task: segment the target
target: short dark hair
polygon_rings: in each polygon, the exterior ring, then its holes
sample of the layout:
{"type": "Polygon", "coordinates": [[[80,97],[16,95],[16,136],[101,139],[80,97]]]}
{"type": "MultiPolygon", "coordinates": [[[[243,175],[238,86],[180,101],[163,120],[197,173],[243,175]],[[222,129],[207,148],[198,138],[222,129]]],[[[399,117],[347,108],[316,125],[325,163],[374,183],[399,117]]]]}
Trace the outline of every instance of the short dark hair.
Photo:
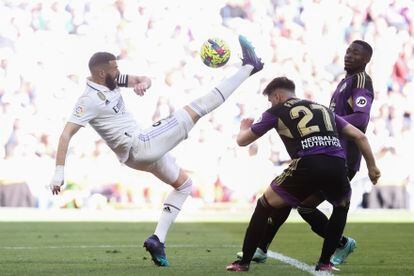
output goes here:
{"type": "Polygon", "coordinates": [[[362,40],[355,40],[351,43],[355,43],[361,45],[368,56],[370,59],[373,53],[373,49],[370,45],[370,44],[362,40]]]}
{"type": "Polygon", "coordinates": [[[285,89],[290,91],[295,92],[295,85],[293,81],[285,77],[276,77],[278,78],[274,78],[266,87],[263,92],[263,95],[269,95],[276,89],[281,89],[279,88],[285,89]]]}
{"type": "Polygon", "coordinates": [[[89,67],[90,71],[97,66],[104,64],[108,64],[110,60],[116,60],[116,56],[108,52],[98,52],[94,54],[93,54],[89,61],[89,67]]]}

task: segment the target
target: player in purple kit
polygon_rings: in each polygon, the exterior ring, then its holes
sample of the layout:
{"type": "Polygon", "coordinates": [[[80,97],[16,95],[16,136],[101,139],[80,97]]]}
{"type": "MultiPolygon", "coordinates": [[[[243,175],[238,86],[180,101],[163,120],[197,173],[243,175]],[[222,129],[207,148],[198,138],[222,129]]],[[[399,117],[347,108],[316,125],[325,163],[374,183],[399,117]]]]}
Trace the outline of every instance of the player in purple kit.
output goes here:
{"type": "MultiPolygon", "coordinates": [[[[374,96],[372,81],[370,77],[365,71],[366,66],[370,60],[373,52],[372,48],[366,41],[356,40],[351,43],[346,52],[344,59],[344,68],[346,72],[346,76],[338,85],[331,99],[330,105],[330,109],[351,124],[360,130],[365,133],[369,120],[371,107],[374,96]]],[[[321,237],[325,237],[325,231],[328,221],[326,215],[316,208],[325,199],[321,193],[317,193],[298,206],[297,210],[304,220],[310,224],[313,231],[321,237]]],[[[256,251],[253,260],[257,262],[265,262],[267,257],[267,250],[277,231],[287,218],[291,210],[290,206],[271,214],[268,225],[256,251]]],[[[359,169],[361,158],[361,153],[354,142],[340,137],[341,142],[346,154],[348,179],[351,180],[359,169]]],[[[331,262],[335,265],[343,263],[347,256],[353,251],[356,246],[356,241],[352,238],[343,236],[340,240],[336,252],[332,255],[331,262]]],[[[237,255],[240,259],[242,255],[240,251],[237,255]]]]}
{"type": "Polygon", "coordinates": [[[268,219],[271,213],[289,207],[298,207],[311,196],[320,191],[323,195],[333,206],[333,212],[328,221],[321,255],[315,270],[323,270],[327,271],[336,270],[330,261],[330,257],[334,252],[341,237],[346,221],[351,191],[345,164],[345,153],[340,143],[339,133],[349,139],[353,140],[363,155],[366,162],[370,179],[375,184],[380,176],[380,171],[376,166],[374,157],[367,139],[363,132],[354,127],[325,107],[310,101],[296,98],[294,82],[284,77],[272,79],[263,92],[271,103],[272,107],[262,114],[261,119],[254,124],[252,119],[243,119],[237,139],[238,145],[245,146],[255,141],[271,129],[275,128],[282,140],[292,160],[288,168],[279,176],[274,179],[258,202],[246,232],[243,245],[243,257],[226,267],[228,271],[247,271],[256,249],[265,231],[268,219]]]}
{"type": "MultiPolygon", "coordinates": [[[[330,109],[343,118],[348,122],[365,133],[370,117],[370,111],[374,96],[372,81],[369,75],[365,72],[365,68],[372,55],[372,47],[367,43],[360,40],[355,40],[348,48],[344,59],[345,63],[346,76],[338,85],[331,99],[330,105],[330,109]]],[[[346,151],[348,170],[348,174],[352,179],[360,167],[361,154],[354,142],[341,138],[341,142],[346,151]]]]}

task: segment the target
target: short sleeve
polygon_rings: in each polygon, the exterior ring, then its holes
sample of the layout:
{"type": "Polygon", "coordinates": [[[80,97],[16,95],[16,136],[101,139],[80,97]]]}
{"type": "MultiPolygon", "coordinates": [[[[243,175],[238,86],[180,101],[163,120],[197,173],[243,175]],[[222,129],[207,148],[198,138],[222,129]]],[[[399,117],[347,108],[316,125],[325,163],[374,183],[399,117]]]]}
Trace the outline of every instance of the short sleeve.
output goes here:
{"type": "Polygon", "coordinates": [[[277,127],[277,117],[269,112],[265,111],[262,115],[251,127],[252,132],[259,136],[259,137],[263,135],[268,131],[273,128],[277,127]]]}
{"type": "Polygon", "coordinates": [[[68,121],[79,125],[84,126],[91,120],[97,116],[98,110],[96,104],[88,97],[81,97],[76,104],[70,117],[68,121]]]}
{"type": "Polygon", "coordinates": [[[335,121],[338,133],[341,132],[344,127],[349,124],[347,121],[340,116],[336,114],[335,115],[335,121]]]}
{"type": "Polygon", "coordinates": [[[364,88],[354,88],[352,91],[352,108],[354,112],[360,112],[369,114],[371,109],[371,107],[373,100],[373,96],[372,92],[364,88]]]}

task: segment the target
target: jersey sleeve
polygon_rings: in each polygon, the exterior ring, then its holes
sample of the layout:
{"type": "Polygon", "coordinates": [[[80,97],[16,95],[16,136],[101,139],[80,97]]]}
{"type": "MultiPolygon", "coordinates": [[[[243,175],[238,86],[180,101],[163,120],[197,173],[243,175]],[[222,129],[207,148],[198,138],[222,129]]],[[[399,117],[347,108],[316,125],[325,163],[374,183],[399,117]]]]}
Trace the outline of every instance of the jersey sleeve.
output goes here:
{"type": "Polygon", "coordinates": [[[120,74],[117,79],[117,83],[119,87],[128,87],[128,75],[126,74],[120,74]]]}
{"type": "Polygon", "coordinates": [[[370,114],[371,107],[373,100],[373,93],[370,91],[364,88],[354,88],[352,91],[352,108],[354,112],[360,112],[370,114]]]}
{"type": "Polygon", "coordinates": [[[261,136],[271,129],[276,127],[277,125],[277,117],[274,115],[266,111],[262,115],[251,127],[251,131],[260,137],[261,136]]]}
{"type": "Polygon", "coordinates": [[[335,115],[335,121],[338,133],[340,133],[345,126],[349,124],[347,121],[340,116],[336,114],[335,115]]]}
{"type": "Polygon", "coordinates": [[[76,104],[70,117],[68,121],[83,126],[85,126],[87,123],[98,115],[98,110],[96,104],[88,97],[81,97],[76,104]]]}
{"type": "Polygon", "coordinates": [[[364,72],[362,72],[357,74],[353,77],[352,84],[351,98],[349,99],[349,103],[355,113],[357,112],[370,114],[371,107],[374,97],[372,81],[370,77],[364,72]]]}

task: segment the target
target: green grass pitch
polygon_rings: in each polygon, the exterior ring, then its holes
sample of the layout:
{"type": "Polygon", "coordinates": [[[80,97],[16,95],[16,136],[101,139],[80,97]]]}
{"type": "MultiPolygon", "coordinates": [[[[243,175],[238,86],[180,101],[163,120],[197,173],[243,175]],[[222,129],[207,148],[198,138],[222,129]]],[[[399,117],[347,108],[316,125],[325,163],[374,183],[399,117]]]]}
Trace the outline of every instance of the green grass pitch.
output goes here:
{"type": "MultiPolygon", "coordinates": [[[[180,275],[231,275],[225,271],[225,266],[235,259],[235,253],[240,250],[247,223],[178,223],[172,226],[167,241],[167,253],[171,266],[166,268],[156,267],[142,246],[143,242],[154,229],[155,223],[57,222],[0,222],[0,275],[180,275]]],[[[357,249],[349,258],[347,263],[341,266],[341,275],[414,275],[414,223],[347,223],[346,233],[357,240],[357,249]]],[[[318,259],[322,242],[304,223],[287,223],[282,228],[269,249],[288,256],[312,266],[318,259]]],[[[269,259],[265,264],[252,264],[249,275],[311,275],[292,266],[273,259],[269,259]]]]}

